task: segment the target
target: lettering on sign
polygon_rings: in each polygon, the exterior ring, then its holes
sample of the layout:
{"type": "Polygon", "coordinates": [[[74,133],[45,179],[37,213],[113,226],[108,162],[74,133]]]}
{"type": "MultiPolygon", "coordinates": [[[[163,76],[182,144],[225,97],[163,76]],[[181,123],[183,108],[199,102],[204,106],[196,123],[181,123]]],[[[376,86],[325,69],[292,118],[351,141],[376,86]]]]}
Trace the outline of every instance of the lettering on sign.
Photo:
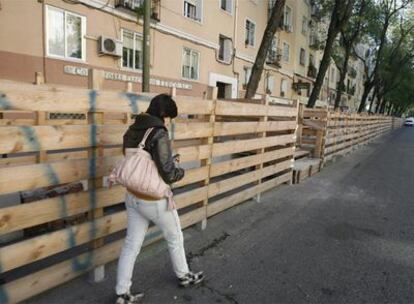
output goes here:
{"type": "MultiPolygon", "coordinates": [[[[138,83],[142,83],[142,79],[141,76],[133,76],[125,74],[113,72],[104,71],[104,79],[116,81],[129,82],[138,83]]],[[[171,88],[174,87],[181,89],[191,90],[193,85],[185,83],[172,81],[167,81],[159,79],[154,78],[150,78],[150,84],[152,85],[171,88]]],[[[64,73],[74,75],[86,77],[88,76],[89,72],[88,68],[83,67],[69,66],[64,66],[64,73]]]]}

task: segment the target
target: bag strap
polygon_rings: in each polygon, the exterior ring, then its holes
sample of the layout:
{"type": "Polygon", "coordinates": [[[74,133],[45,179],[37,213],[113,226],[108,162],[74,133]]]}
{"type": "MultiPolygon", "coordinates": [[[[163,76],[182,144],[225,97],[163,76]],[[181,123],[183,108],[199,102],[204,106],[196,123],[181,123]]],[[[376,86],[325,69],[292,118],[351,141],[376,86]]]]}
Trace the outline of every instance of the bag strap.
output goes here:
{"type": "Polygon", "coordinates": [[[145,148],[146,141],[149,135],[154,128],[153,127],[148,129],[147,130],[143,138],[140,143],[139,142],[138,148],[143,149],[145,148]]]}

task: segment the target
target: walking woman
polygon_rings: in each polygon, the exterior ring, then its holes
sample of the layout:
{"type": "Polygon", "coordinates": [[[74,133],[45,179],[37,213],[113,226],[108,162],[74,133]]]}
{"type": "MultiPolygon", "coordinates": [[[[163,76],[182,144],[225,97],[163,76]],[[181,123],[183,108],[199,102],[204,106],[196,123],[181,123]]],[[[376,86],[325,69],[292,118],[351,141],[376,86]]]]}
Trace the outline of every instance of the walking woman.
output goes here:
{"type": "MultiPolygon", "coordinates": [[[[119,258],[116,289],[117,299],[116,304],[123,304],[136,303],[143,297],[143,293],[133,294],[130,291],[132,276],[135,262],[141,248],[150,221],[157,225],[162,231],[167,242],[173,268],[178,280],[178,285],[184,287],[200,283],[204,279],[203,272],[194,273],[190,271],[187,264],[183,242],[183,236],[177,211],[175,208],[169,208],[167,199],[156,199],[128,191],[125,202],[127,213],[127,235],[119,258]]],[[[139,145],[148,129],[153,128],[146,141],[145,150],[150,153],[162,178],[168,185],[181,180],[184,176],[184,170],[177,167],[171,148],[167,130],[164,124],[164,119],[177,117],[177,105],[170,95],[162,94],[153,98],[146,112],[137,116],[134,122],[125,133],[123,142],[124,154],[133,153],[134,149],[139,145]]]]}

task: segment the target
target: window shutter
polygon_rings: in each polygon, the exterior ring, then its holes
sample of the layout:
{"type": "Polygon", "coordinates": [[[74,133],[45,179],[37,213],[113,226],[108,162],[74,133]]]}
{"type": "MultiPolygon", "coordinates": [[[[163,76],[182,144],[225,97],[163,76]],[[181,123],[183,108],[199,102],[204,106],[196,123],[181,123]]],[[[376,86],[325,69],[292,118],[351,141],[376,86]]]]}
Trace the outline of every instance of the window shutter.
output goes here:
{"type": "Polygon", "coordinates": [[[227,6],[229,14],[230,13],[232,13],[233,9],[233,3],[232,5],[233,1],[231,0],[226,0],[227,2],[227,6]]]}
{"type": "Polygon", "coordinates": [[[203,5],[202,0],[197,0],[196,7],[196,19],[199,21],[201,21],[202,17],[202,13],[203,5]]]}
{"type": "Polygon", "coordinates": [[[232,41],[229,39],[225,39],[224,42],[224,61],[226,62],[230,62],[231,60],[233,48],[232,50],[232,41]]]}

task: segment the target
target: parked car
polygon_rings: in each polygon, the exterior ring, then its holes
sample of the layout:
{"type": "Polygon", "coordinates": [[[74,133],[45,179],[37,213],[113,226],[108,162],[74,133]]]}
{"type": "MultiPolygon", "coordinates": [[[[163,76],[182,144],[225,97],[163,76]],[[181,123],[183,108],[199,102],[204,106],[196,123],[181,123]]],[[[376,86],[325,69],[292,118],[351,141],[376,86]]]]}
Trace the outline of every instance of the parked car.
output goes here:
{"type": "Polygon", "coordinates": [[[408,118],[407,118],[404,123],[405,126],[412,126],[410,127],[414,126],[414,118],[412,117],[408,118]]]}

